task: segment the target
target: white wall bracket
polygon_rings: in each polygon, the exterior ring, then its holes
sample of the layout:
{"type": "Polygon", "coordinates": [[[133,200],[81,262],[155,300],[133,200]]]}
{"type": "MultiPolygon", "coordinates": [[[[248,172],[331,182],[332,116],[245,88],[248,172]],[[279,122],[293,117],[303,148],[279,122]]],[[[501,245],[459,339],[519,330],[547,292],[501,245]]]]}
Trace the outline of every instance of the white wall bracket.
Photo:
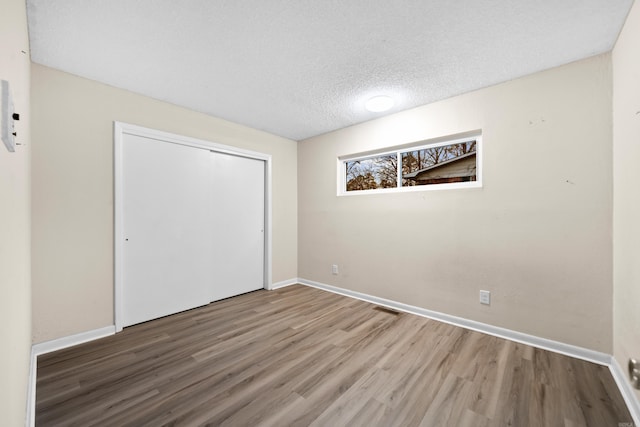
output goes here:
{"type": "Polygon", "coordinates": [[[15,120],[19,120],[19,115],[14,112],[13,100],[12,99],[9,88],[9,82],[5,80],[0,80],[0,136],[5,146],[9,152],[15,152],[15,148],[16,144],[15,139],[17,135],[14,125],[15,120]]]}

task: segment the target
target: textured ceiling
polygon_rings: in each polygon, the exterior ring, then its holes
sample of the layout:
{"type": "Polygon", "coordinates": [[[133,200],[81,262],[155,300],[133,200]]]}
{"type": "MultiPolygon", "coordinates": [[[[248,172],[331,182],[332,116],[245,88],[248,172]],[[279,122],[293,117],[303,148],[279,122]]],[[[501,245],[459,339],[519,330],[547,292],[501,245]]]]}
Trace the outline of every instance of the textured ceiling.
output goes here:
{"type": "Polygon", "coordinates": [[[297,140],[313,136],[385,115],[367,112],[362,104],[373,95],[390,94],[397,102],[390,114],[611,50],[633,0],[265,0],[27,0],[32,61],[44,65],[297,140]]]}

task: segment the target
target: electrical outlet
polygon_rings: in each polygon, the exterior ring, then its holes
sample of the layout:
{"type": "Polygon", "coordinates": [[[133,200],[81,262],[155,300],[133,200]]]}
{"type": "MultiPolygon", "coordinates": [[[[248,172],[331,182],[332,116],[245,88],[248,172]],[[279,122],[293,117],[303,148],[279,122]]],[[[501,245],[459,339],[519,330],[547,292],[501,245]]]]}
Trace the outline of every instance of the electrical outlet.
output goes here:
{"type": "Polygon", "coordinates": [[[490,291],[480,290],[480,303],[486,305],[490,305],[491,296],[490,291]]]}
{"type": "Polygon", "coordinates": [[[339,271],[338,269],[338,265],[334,264],[333,266],[332,264],[332,274],[334,275],[338,275],[339,271]]]}

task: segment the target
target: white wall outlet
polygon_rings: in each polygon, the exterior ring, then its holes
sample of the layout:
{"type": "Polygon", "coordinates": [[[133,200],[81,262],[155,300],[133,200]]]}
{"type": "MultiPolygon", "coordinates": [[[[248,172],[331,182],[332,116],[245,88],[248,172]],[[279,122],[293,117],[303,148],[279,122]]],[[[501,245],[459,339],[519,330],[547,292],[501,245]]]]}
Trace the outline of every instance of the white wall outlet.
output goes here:
{"type": "Polygon", "coordinates": [[[0,80],[0,136],[8,151],[15,152],[15,141],[14,118],[14,109],[12,100],[9,89],[9,82],[5,80],[0,80]]]}
{"type": "Polygon", "coordinates": [[[480,302],[481,304],[490,305],[491,298],[491,294],[490,291],[482,290],[480,290],[480,302]]]}
{"type": "Polygon", "coordinates": [[[337,275],[339,274],[338,265],[334,264],[332,266],[332,273],[333,275],[337,275]]]}

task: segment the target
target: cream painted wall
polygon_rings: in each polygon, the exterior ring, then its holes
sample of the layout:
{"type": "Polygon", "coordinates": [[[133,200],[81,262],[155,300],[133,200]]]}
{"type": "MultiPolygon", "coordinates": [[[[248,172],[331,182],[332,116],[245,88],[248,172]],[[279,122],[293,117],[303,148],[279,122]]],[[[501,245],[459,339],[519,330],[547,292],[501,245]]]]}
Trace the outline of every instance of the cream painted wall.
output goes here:
{"type": "Polygon", "coordinates": [[[612,352],[612,165],[611,56],[603,55],[302,141],[298,146],[299,260],[300,277],[603,352],[612,352]],[[482,129],[484,141],[484,188],[336,197],[336,160],[337,156],[474,130],[482,129]],[[488,307],[478,303],[480,288],[492,291],[492,304],[488,307]],[[331,275],[331,264],[339,264],[340,275],[331,275]]]}
{"type": "MultiPolygon", "coordinates": [[[[638,195],[638,184],[640,180],[640,171],[638,164],[640,157],[640,4],[635,2],[612,54],[613,70],[613,151],[614,173],[614,299],[613,303],[614,323],[614,356],[625,372],[629,358],[640,359],[640,223],[640,199],[638,195]]],[[[635,394],[640,400],[640,391],[635,394]]]]}
{"type": "Polygon", "coordinates": [[[0,78],[9,82],[16,112],[20,114],[20,121],[16,123],[17,141],[21,143],[12,154],[8,151],[0,141],[0,338],[1,345],[0,358],[0,426],[19,426],[25,424],[28,379],[30,362],[31,339],[30,225],[30,112],[29,100],[30,64],[25,2],[21,0],[4,0],[2,4],[0,16],[0,78]]]}
{"type": "Polygon", "coordinates": [[[273,171],[273,264],[272,277],[273,283],[297,277],[297,143],[259,131],[38,65],[32,65],[33,152],[33,339],[36,343],[111,325],[113,321],[113,121],[120,121],[271,154],[273,171]]]}

